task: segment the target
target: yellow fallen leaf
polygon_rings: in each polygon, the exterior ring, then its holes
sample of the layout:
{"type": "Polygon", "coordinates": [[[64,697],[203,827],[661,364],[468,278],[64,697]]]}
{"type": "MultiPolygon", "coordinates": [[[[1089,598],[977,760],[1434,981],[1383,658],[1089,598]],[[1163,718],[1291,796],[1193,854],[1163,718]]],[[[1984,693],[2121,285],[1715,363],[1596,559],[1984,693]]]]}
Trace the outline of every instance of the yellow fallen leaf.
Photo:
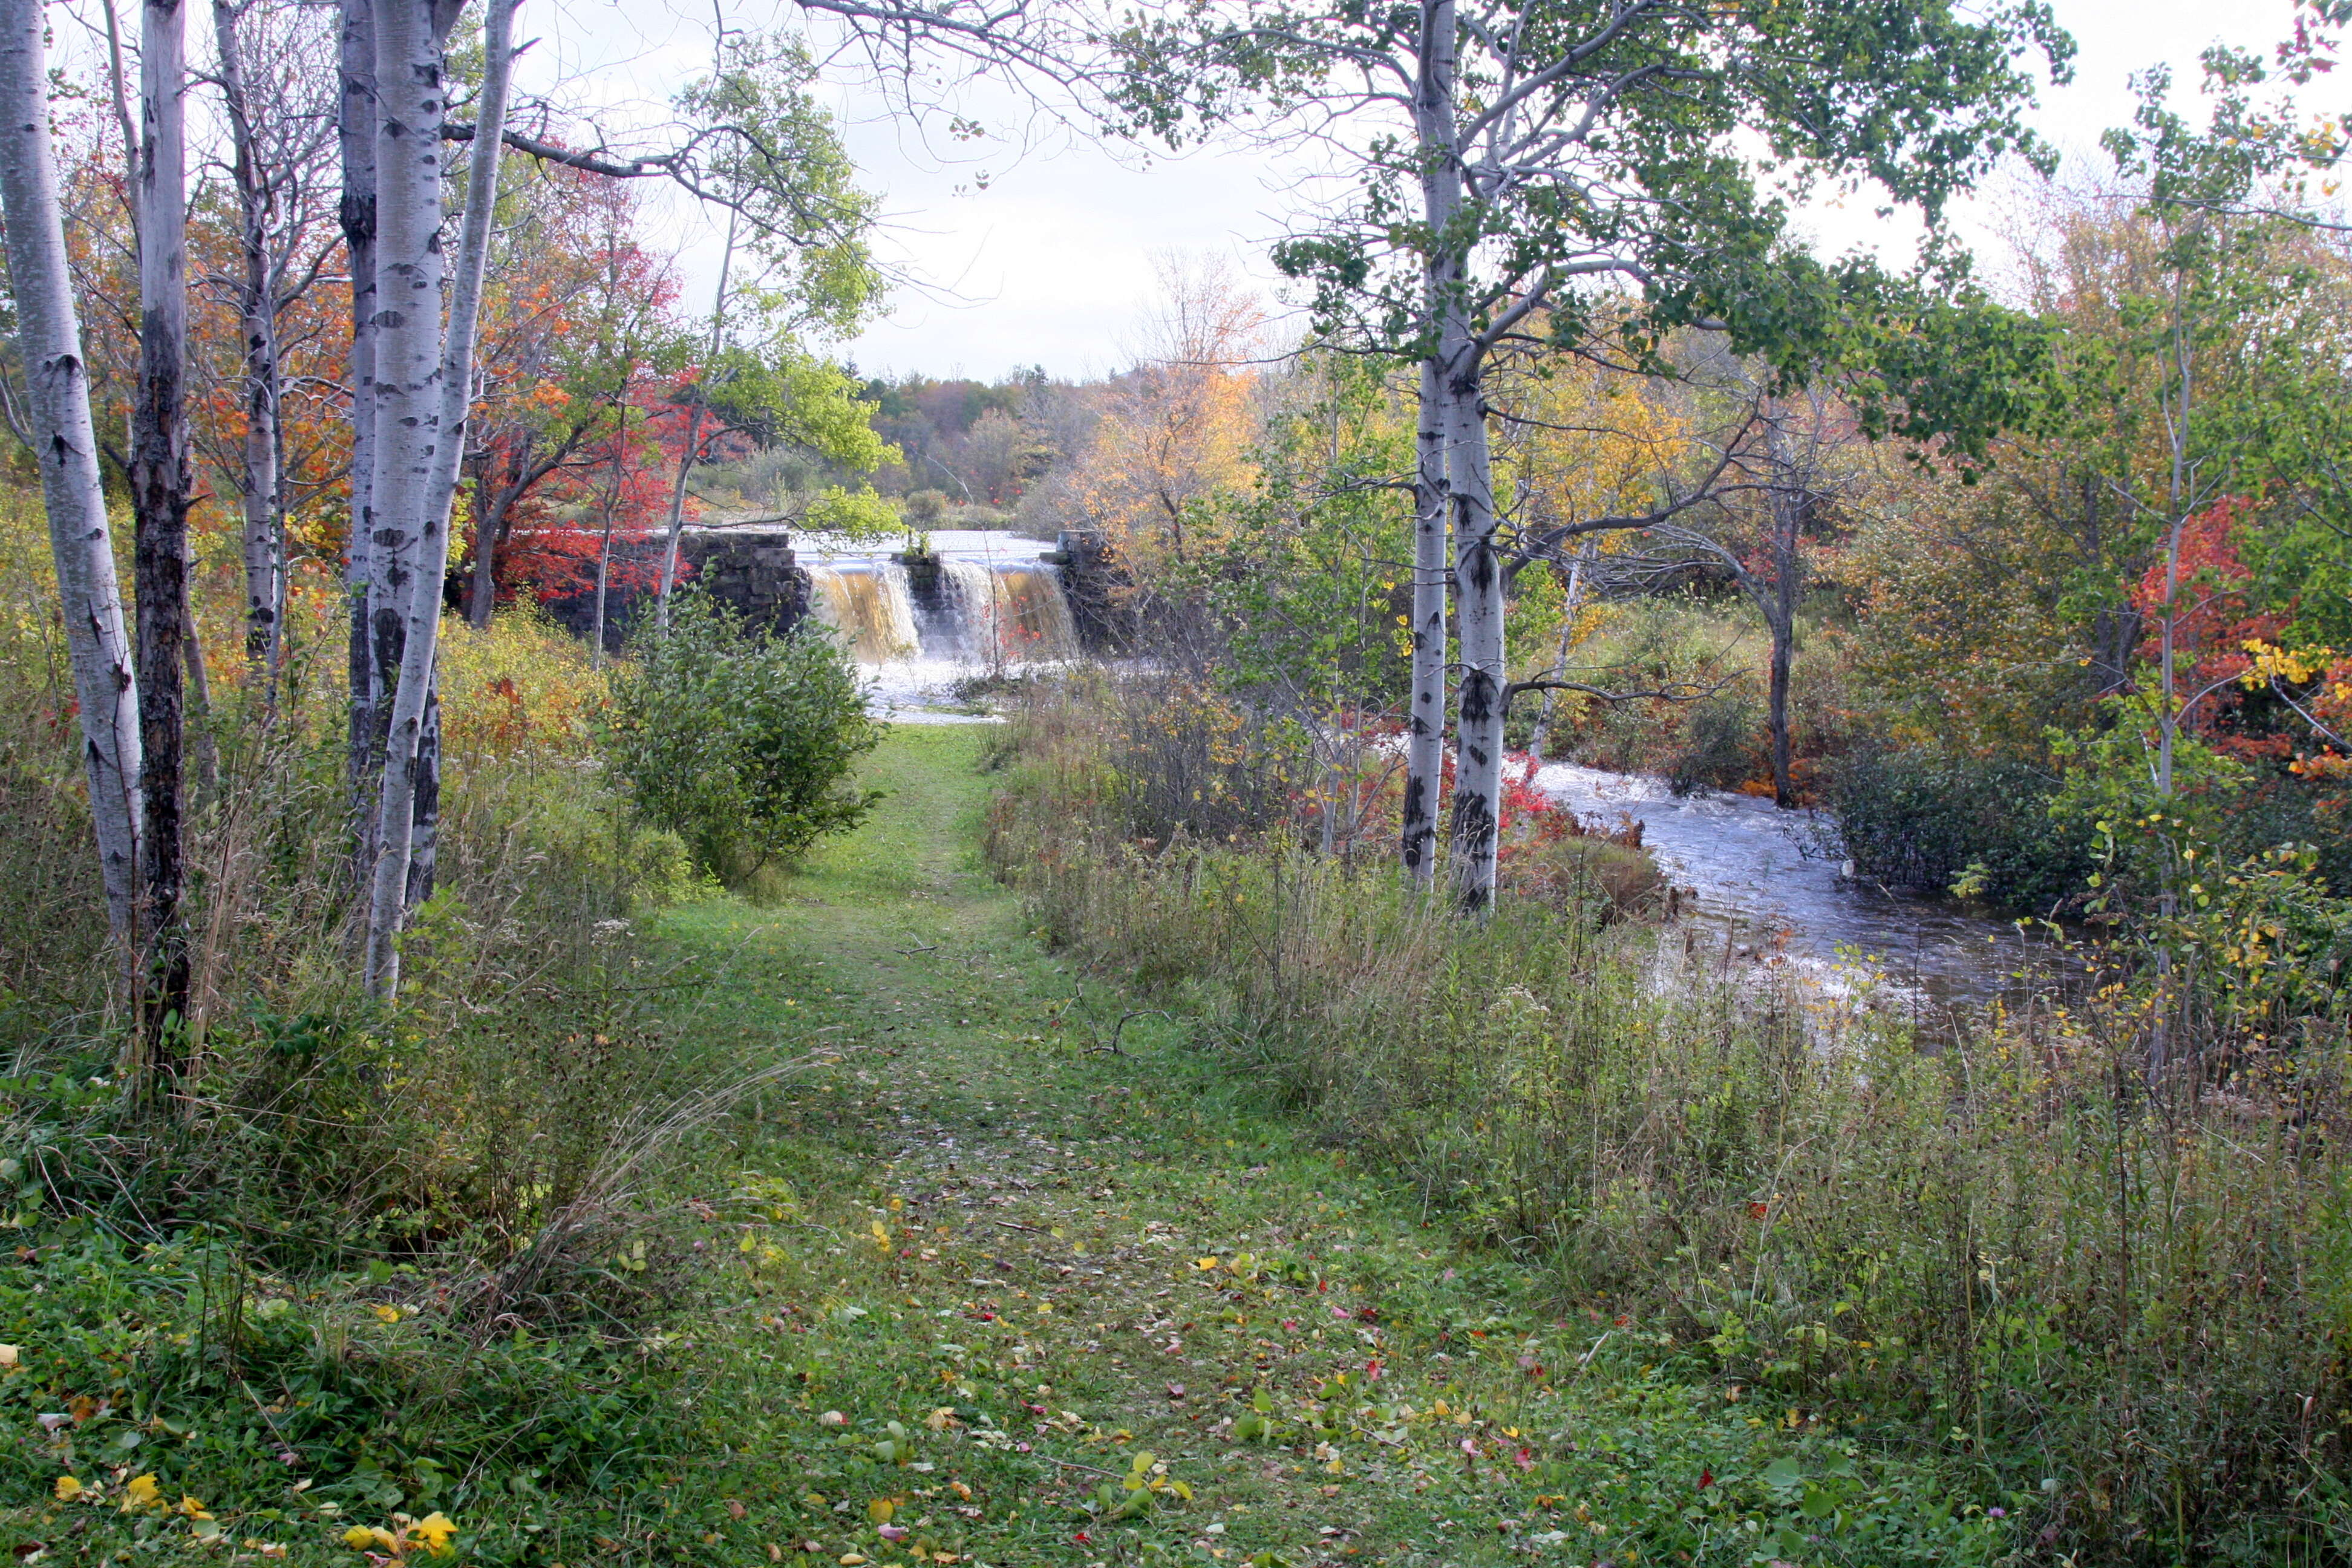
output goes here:
{"type": "Polygon", "coordinates": [[[836,1561],[845,1568],[856,1568],[856,1565],[865,1563],[869,1560],[858,1552],[852,1552],[841,1555],[836,1561]]]}
{"type": "Polygon", "coordinates": [[[436,1510],[411,1527],[409,1533],[423,1543],[432,1554],[437,1556],[447,1555],[452,1550],[450,1541],[457,1528],[445,1513],[436,1510]]]}
{"type": "Polygon", "coordinates": [[[126,1509],[158,1505],[162,1501],[155,1477],[152,1473],[136,1476],[128,1483],[126,1498],[123,1505],[126,1509]]]}
{"type": "Polygon", "coordinates": [[[354,1525],[343,1533],[342,1540],[346,1545],[355,1550],[364,1550],[375,1544],[375,1532],[366,1527],[354,1525]]]}
{"type": "Polygon", "coordinates": [[[198,1500],[184,1493],[176,1511],[193,1520],[208,1520],[214,1518],[198,1500]]]}
{"type": "Polygon", "coordinates": [[[387,1323],[397,1323],[403,1315],[398,1308],[379,1304],[373,1308],[374,1315],[382,1321],[387,1323]]]}
{"type": "Polygon", "coordinates": [[[68,1475],[60,1475],[54,1484],[54,1494],[59,1501],[72,1501],[80,1496],[84,1489],[82,1483],[75,1477],[68,1475]]]}
{"type": "Polygon", "coordinates": [[[1194,1266],[1197,1270],[1205,1271],[1214,1269],[1218,1265],[1220,1260],[1217,1257],[1212,1256],[1199,1258],[1194,1261],[1194,1266]]]}

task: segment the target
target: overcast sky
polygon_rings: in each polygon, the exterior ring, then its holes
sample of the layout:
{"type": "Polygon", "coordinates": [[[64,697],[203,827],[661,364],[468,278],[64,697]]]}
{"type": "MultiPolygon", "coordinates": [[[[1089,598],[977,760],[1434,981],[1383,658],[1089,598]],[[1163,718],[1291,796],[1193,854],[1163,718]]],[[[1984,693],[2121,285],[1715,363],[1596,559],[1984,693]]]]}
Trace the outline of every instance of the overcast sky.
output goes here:
{"type": "MultiPolygon", "coordinates": [[[[887,317],[845,347],[864,371],[996,377],[1034,363],[1056,376],[1086,376],[1118,367],[1151,289],[1154,253],[1219,254],[1276,292],[1265,253],[1286,215],[1286,165],[1260,154],[1228,150],[1141,164],[1069,137],[1052,139],[1020,154],[995,139],[943,151],[928,146],[865,92],[845,83],[833,87],[853,153],[889,215],[882,252],[921,286],[900,289],[887,317]]],[[[2167,61],[2184,88],[2194,89],[2198,54],[2216,38],[2266,51],[2289,30],[2293,0],[2055,0],[2056,16],[2079,44],[2073,84],[2043,88],[2035,122],[2051,141],[2089,160],[2100,132],[2129,119],[2131,73],[2167,61]]],[[[537,68],[616,100],[657,98],[708,59],[709,11],[682,0],[539,0],[523,10],[523,31],[542,39],[537,68]]],[[[1815,210],[1807,220],[1826,250],[1907,240],[1903,231],[1876,221],[1864,200],[1853,211],[1815,210]]],[[[715,265],[716,235],[682,207],[662,217],[688,243],[689,289],[707,296],[715,265]]],[[[757,26],[768,0],[726,0],[730,22],[757,26]]],[[[2305,95],[2309,107],[2335,107],[2343,89],[2326,77],[2305,95]]],[[[1962,210],[1962,226],[1987,249],[1998,248],[1979,216],[1962,210]]]]}

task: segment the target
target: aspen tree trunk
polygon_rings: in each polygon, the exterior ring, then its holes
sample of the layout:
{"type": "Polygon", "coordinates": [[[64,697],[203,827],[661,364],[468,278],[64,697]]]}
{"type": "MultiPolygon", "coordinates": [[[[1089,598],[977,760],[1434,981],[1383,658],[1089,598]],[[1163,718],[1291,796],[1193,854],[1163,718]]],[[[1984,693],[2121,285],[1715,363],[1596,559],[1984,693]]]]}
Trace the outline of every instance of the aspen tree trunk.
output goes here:
{"type": "Polygon", "coordinates": [[[241,450],[243,548],[247,586],[246,653],[249,667],[273,680],[281,663],[286,563],[278,466],[280,384],[277,352],[277,310],[269,230],[271,195],[255,142],[253,112],[236,25],[244,8],[225,0],[214,0],[215,32],[233,148],[232,178],[239,205],[241,266],[239,300],[247,426],[241,450]]]}
{"type": "Polygon", "coordinates": [[[512,60],[513,0],[490,0],[486,24],[486,68],[446,334],[440,314],[441,127],[444,117],[443,47],[460,6],[445,0],[381,0],[376,17],[379,228],[378,458],[373,503],[384,523],[378,540],[401,535],[388,584],[405,605],[405,633],[389,728],[377,816],[377,853],[370,896],[365,978],[373,994],[387,1000],[397,992],[399,936],[411,897],[430,887],[430,832],[437,816],[436,712],[432,682],[455,489],[471,397],[472,360],[512,60]],[[417,856],[419,806],[425,807],[426,855],[417,856]]]}
{"type": "Polygon", "coordinates": [[[116,570],[64,238],[49,123],[42,0],[0,0],[0,209],[5,209],[6,253],[34,437],[77,700],[86,775],[110,930],[127,950],[133,940],[139,869],[141,731],[138,695],[116,570]]]}
{"type": "Polygon", "coordinates": [[[134,189],[141,296],[140,355],[132,419],[130,482],[135,521],[134,573],[142,738],[141,932],[142,949],[138,1008],[141,1047],[150,1068],[176,1074],[179,1048],[173,1037],[185,1021],[189,971],[186,934],[181,915],[184,790],[182,777],[190,476],[184,406],[186,336],[184,19],[181,0],[145,0],[142,10],[141,75],[141,146],[134,189]]]}
{"type": "Polygon", "coordinates": [[[730,209],[713,309],[709,343],[701,384],[697,389],[697,400],[689,413],[686,438],[674,484],[656,605],[657,630],[667,632],[669,600],[676,578],[688,483],[695,458],[709,391],[708,383],[721,348],[732,258],[738,237],[738,216],[730,209]]]}
{"type": "Polygon", "coordinates": [[[357,868],[363,873],[373,865],[374,786],[382,762],[383,686],[379,677],[373,584],[376,558],[373,496],[376,445],[376,209],[373,0],[341,0],[339,125],[342,188],[339,212],[350,274],[352,332],[349,359],[351,442],[347,563],[349,722],[346,762],[357,868]]]}
{"type": "Polygon", "coordinates": [[[1416,434],[1415,519],[1407,742],[1401,847],[1404,868],[1412,886],[1425,889],[1432,884],[1437,856],[1437,816],[1441,803],[1446,708],[1447,599],[1446,505],[1442,372],[1433,358],[1423,363],[1416,434]]]}
{"type": "Polygon", "coordinates": [[[1456,726],[1456,763],[1450,849],[1454,900],[1463,912],[1478,913],[1492,905],[1495,890],[1504,749],[1505,608],[1502,564],[1496,551],[1491,464],[1482,392],[1483,357],[1458,310],[1449,313],[1446,339],[1457,347],[1449,358],[1448,463],[1459,647],[1456,726]]]}
{"type": "Polygon", "coordinates": [[[1776,805],[1786,810],[1797,805],[1793,787],[1789,700],[1793,654],[1794,617],[1800,592],[1800,549],[1811,475],[1791,453],[1783,418],[1776,408],[1768,419],[1767,442],[1776,484],[1769,496],[1770,542],[1773,582],[1763,607],[1770,638],[1768,691],[1768,730],[1776,805]]]}
{"type": "MultiPolygon", "coordinates": [[[[1596,542],[1588,538],[1570,564],[1563,589],[1562,622],[1556,657],[1547,677],[1555,681],[1566,679],[1569,658],[1574,647],[1585,572],[1597,552],[1596,542]]],[[[1538,764],[1544,761],[1549,748],[1557,692],[1548,688],[1542,693],[1538,716],[1532,727],[1528,746],[1528,753],[1538,764]]]]}
{"type": "Polygon", "coordinates": [[[1771,617],[1768,712],[1776,806],[1790,810],[1797,804],[1792,779],[1792,750],[1789,705],[1793,651],[1793,621],[1795,604],[1793,551],[1789,551],[1776,563],[1775,607],[1771,617]]]}
{"type": "MultiPolygon", "coordinates": [[[[1416,432],[1415,523],[1406,765],[1400,851],[1408,878],[1416,887],[1430,887],[1435,868],[1446,709],[1447,477],[1445,452],[1447,385],[1440,345],[1433,343],[1421,367],[1416,432]]],[[[1433,236],[1448,233],[1462,205],[1454,104],[1458,44],[1454,0],[1430,0],[1422,6],[1423,27],[1415,109],[1425,215],[1433,236]]],[[[1458,293],[1463,274],[1451,248],[1441,243],[1433,248],[1425,279],[1425,300],[1433,324],[1458,293]]]]}

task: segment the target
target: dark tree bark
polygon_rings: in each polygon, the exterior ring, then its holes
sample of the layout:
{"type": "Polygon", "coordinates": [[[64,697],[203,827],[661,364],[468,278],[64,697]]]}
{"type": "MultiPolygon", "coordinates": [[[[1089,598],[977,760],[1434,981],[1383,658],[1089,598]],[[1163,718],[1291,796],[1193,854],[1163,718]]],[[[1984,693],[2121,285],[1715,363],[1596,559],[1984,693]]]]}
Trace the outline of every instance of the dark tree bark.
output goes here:
{"type": "Polygon", "coordinates": [[[140,1049],[157,1078],[175,1078],[181,1069],[188,1007],[189,956],[180,907],[184,882],[184,665],[186,656],[186,523],[191,481],[184,410],[186,331],[184,16],[180,0],[145,0],[142,12],[141,142],[135,190],[141,290],[140,360],[132,420],[130,477],[135,531],[133,552],[142,741],[141,972],[136,1007],[140,1049]]]}

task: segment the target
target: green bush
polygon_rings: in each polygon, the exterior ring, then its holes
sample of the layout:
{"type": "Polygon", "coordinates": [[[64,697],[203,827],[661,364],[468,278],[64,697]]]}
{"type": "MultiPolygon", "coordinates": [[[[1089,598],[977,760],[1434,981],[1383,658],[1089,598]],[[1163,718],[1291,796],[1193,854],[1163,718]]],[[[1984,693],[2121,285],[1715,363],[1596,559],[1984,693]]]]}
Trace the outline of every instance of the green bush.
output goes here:
{"type": "Polygon", "coordinates": [[[2081,895],[2093,865],[2089,843],[2075,825],[2054,818],[2050,808],[2057,783],[2049,772],[2023,760],[1962,756],[1916,750],[1858,752],[1840,762],[1829,794],[1840,837],[1858,875],[1887,886],[1945,893],[1964,881],[1969,893],[2008,909],[2045,915],[2081,895]]]}
{"type": "Polygon", "coordinates": [[[772,861],[793,859],[823,836],[853,827],[879,796],[853,787],[848,779],[858,759],[878,743],[878,729],[866,715],[852,662],[824,629],[807,621],[782,637],[745,628],[738,616],[698,594],[674,599],[667,635],[647,628],[637,638],[633,665],[615,678],[603,740],[607,763],[640,819],[679,835],[703,869],[730,883],[741,883],[772,861]]]}

